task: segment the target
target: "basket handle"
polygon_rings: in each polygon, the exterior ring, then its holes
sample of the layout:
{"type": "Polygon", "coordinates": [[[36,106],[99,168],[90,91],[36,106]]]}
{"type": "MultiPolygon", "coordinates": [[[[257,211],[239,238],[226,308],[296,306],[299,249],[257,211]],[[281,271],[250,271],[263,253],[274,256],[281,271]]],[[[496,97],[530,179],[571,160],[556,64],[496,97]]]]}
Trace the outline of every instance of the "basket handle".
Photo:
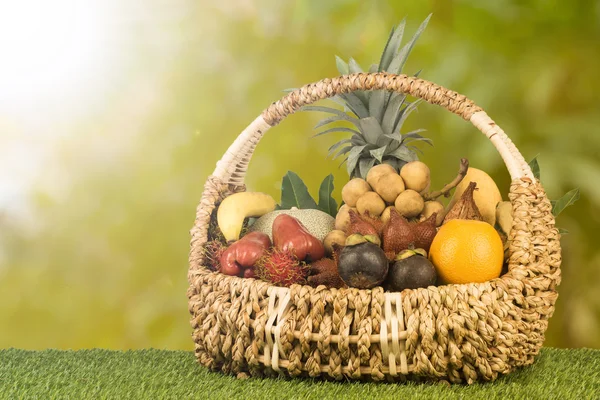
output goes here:
{"type": "Polygon", "coordinates": [[[278,101],[272,104],[241,133],[218,163],[213,175],[225,183],[243,186],[245,174],[254,149],[266,131],[277,124],[287,116],[292,114],[304,106],[338,94],[369,90],[384,90],[407,94],[424,100],[432,104],[437,104],[469,121],[489,138],[500,154],[513,180],[525,177],[534,178],[533,173],[521,154],[501,128],[478,106],[465,96],[420,78],[386,73],[358,73],[332,78],[328,78],[304,86],[291,92],[278,101]]]}
{"type": "Polygon", "coordinates": [[[304,106],[339,94],[357,91],[384,90],[407,94],[440,106],[470,122],[490,139],[504,161],[513,181],[525,177],[535,180],[531,169],[516,147],[501,128],[481,108],[465,96],[428,81],[418,78],[381,72],[379,73],[358,73],[324,79],[304,86],[289,93],[266,109],[242,132],[228,149],[205,184],[203,195],[197,209],[196,220],[191,232],[192,236],[191,242],[190,265],[199,265],[201,261],[202,245],[206,242],[211,213],[220,197],[228,190],[239,190],[243,188],[245,175],[252,155],[256,146],[267,130],[276,125],[287,116],[294,113],[304,106]]]}

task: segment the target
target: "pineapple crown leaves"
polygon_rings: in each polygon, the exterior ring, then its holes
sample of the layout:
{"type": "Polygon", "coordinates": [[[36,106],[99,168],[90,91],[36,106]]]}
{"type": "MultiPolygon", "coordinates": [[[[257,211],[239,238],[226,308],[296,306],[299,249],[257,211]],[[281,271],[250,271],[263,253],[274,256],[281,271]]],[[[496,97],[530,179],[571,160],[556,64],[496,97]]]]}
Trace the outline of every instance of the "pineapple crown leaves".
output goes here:
{"type": "MultiPolygon", "coordinates": [[[[432,141],[421,135],[422,129],[402,134],[401,129],[408,116],[417,109],[420,100],[410,102],[405,94],[383,91],[359,91],[351,93],[346,93],[335,96],[331,100],[342,106],[343,110],[326,106],[304,106],[301,111],[315,111],[331,114],[317,123],[315,130],[339,122],[351,124],[350,127],[337,124],[315,134],[314,137],[335,132],[351,133],[350,139],[344,139],[332,145],[329,149],[328,156],[335,158],[344,156],[341,166],[345,161],[349,177],[365,177],[369,169],[377,164],[386,163],[399,170],[405,163],[419,159],[416,153],[421,151],[414,145],[420,141],[432,145],[432,141]]],[[[430,14],[421,24],[410,40],[401,48],[406,20],[402,20],[399,25],[392,29],[378,64],[371,64],[369,72],[386,72],[400,74],[415,43],[426,27],[431,16],[430,14]]],[[[363,72],[362,68],[355,59],[351,58],[347,62],[336,55],[336,66],[341,75],[363,72]]]]}

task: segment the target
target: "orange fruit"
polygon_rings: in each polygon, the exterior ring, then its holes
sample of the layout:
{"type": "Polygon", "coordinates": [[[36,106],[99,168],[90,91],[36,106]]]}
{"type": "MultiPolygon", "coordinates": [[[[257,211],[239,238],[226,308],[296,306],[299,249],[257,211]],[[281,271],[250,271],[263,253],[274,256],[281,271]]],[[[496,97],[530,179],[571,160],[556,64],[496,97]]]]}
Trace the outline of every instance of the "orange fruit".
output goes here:
{"type": "Polygon", "coordinates": [[[481,283],[499,277],[502,269],[504,254],[502,241],[498,233],[490,224],[480,221],[455,219],[448,222],[441,227],[435,237],[430,248],[429,257],[435,267],[439,277],[444,283],[452,284],[473,283],[481,283]]]}

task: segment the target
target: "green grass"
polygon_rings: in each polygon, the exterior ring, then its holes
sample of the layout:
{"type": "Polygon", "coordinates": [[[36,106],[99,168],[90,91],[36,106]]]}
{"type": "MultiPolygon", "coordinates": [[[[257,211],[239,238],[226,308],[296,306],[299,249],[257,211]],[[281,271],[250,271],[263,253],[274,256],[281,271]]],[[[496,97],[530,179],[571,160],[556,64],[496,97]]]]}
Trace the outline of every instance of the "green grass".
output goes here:
{"type": "Polygon", "coordinates": [[[600,350],[581,349],[569,350],[545,348],[533,366],[520,370],[491,383],[447,387],[441,384],[399,384],[313,381],[306,379],[252,379],[241,380],[205,369],[197,364],[191,352],[156,350],[130,351],[122,352],[96,349],[76,351],[29,351],[13,349],[0,350],[0,399],[36,398],[69,399],[187,399],[191,398],[228,399],[378,399],[382,398],[441,399],[459,398],[506,399],[532,398],[547,399],[561,398],[594,399],[600,398],[600,350]]]}

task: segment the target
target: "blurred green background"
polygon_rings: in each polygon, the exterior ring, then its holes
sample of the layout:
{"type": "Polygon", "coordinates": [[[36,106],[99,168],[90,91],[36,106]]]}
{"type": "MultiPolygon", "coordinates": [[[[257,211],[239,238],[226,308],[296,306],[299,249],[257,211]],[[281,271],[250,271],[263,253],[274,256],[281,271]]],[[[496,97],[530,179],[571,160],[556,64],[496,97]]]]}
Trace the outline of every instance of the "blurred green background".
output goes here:
{"type": "MultiPolygon", "coordinates": [[[[364,66],[377,62],[390,29],[406,15],[409,35],[431,11],[434,16],[409,59],[405,72],[411,74],[422,68],[421,76],[473,98],[502,126],[528,159],[539,154],[543,183],[552,199],[575,187],[581,187],[581,201],[560,216],[557,224],[571,232],[563,238],[563,276],[556,312],[549,326],[546,346],[600,348],[600,251],[597,232],[600,216],[600,115],[598,105],[600,86],[600,4],[596,1],[377,1],[181,0],[37,1],[25,0],[0,6],[0,296],[0,347],[43,348],[192,348],[186,295],[189,233],[205,179],[236,135],[285,89],[337,75],[333,56],[354,57],[364,66]]],[[[315,112],[295,114],[267,134],[251,162],[247,183],[250,189],[268,192],[278,199],[281,177],[290,169],[301,175],[314,195],[323,176],[335,173],[337,197],[348,176],[337,160],[326,159],[327,149],[338,138],[323,136],[311,140],[312,126],[322,117],[315,112]]],[[[435,144],[422,158],[432,169],[434,188],[454,177],[461,156],[493,176],[506,196],[510,178],[493,146],[467,122],[437,107],[424,104],[407,121],[404,130],[425,128],[435,144]]]]}

